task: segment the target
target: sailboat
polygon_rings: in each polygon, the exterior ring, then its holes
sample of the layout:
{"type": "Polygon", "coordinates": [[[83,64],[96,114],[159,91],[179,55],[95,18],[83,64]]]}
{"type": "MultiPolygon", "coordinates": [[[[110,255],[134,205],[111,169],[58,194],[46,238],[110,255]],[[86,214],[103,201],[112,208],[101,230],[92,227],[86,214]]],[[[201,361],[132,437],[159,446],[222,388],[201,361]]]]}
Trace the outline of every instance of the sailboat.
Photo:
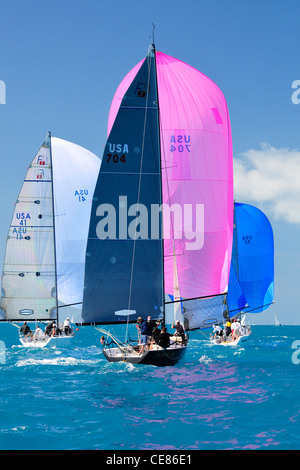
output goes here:
{"type": "Polygon", "coordinates": [[[227,338],[227,341],[223,341],[218,338],[212,341],[218,344],[227,345],[236,345],[247,340],[251,333],[251,329],[246,320],[247,313],[256,313],[263,312],[273,304],[274,300],[274,248],[273,231],[270,222],[264,213],[259,209],[251,205],[234,202],[234,230],[232,255],[228,293],[226,301],[226,307],[224,310],[224,320],[231,318],[239,319],[241,324],[240,333],[233,341],[227,338]]]}
{"type": "Polygon", "coordinates": [[[7,239],[2,279],[1,302],[2,321],[7,321],[16,326],[23,321],[36,325],[53,320],[56,326],[56,332],[62,334],[54,336],[44,335],[20,335],[20,343],[25,347],[66,346],[74,336],[74,327],[70,334],[65,334],[62,324],[67,319],[74,323],[81,318],[81,313],[85,254],[92,197],[96,180],[100,165],[100,159],[87,150],[75,144],[52,136],[49,132],[40,148],[29,166],[21,189],[17,199],[7,239]]]}
{"type": "Polygon", "coordinates": [[[275,326],[281,326],[281,324],[278,319],[276,315],[274,315],[274,322],[275,326]]]}
{"type": "Polygon", "coordinates": [[[166,329],[176,319],[184,328],[183,303],[198,298],[219,296],[227,292],[231,257],[233,222],[233,189],[231,133],[227,105],[221,90],[208,78],[190,65],[156,50],[153,42],[146,57],[129,72],[118,87],[111,106],[108,123],[108,136],[93,199],[86,256],[82,319],[84,325],[94,325],[102,334],[103,352],[107,360],[163,366],[176,364],[187,349],[187,340],[180,342],[177,337],[170,337],[170,347],[162,348],[155,343],[143,349],[137,340],[131,340],[129,330],[139,317],[161,320],[166,329]],[[107,328],[117,324],[123,325],[125,340],[121,341],[107,328]]]}

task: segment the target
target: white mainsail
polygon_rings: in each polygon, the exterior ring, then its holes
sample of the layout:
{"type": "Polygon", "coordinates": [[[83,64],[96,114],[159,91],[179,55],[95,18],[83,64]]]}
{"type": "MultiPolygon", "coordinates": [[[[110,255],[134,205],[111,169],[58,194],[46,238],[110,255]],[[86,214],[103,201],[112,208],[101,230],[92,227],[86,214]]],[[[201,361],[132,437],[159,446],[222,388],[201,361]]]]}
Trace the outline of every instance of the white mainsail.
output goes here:
{"type": "Polygon", "coordinates": [[[2,293],[1,306],[5,313],[6,320],[21,320],[25,318],[46,319],[56,317],[55,308],[56,304],[55,295],[55,265],[52,190],[52,179],[50,145],[50,139],[48,136],[29,166],[20,192],[16,203],[7,239],[2,281],[2,293]]]}
{"type": "Polygon", "coordinates": [[[76,322],[81,316],[81,308],[85,252],[92,197],[101,162],[98,157],[82,147],[60,139],[51,137],[50,132],[28,168],[21,190],[18,197],[8,235],[3,269],[1,307],[5,314],[5,320],[40,320],[57,319],[56,305],[59,306],[59,320],[73,316],[76,322]],[[62,306],[76,303],[74,307],[62,307],[62,306]]]}

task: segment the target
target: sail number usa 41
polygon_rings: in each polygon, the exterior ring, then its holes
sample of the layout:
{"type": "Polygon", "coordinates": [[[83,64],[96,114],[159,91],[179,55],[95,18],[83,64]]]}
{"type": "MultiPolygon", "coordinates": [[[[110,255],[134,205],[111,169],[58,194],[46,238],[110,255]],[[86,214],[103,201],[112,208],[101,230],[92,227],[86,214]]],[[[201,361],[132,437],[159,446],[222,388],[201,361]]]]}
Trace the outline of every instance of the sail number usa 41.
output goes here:
{"type": "MultiPolygon", "coordinates": [[[[31,221],[31,217],[30,213],[18,212],[16,214],[16,220],[18,224],[18,226],[12,226],[13,230],[12,231],[13,236],[15,236],[17,240],[22,240],[25,236],[27,233],[27,221],[31,221]]],[[[27,237],[27,239],[31,239],[29,238],[27,237]]]]}

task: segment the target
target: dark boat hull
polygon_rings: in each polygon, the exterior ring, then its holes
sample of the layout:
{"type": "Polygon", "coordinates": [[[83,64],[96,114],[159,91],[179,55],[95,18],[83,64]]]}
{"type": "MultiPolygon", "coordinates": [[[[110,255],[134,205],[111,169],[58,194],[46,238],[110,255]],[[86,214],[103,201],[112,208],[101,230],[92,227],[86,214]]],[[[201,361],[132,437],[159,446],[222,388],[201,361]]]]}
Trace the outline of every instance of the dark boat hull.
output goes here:
{"type": "Polygon", "coordinates": [[[172,347],[164,349],[161,348],[147,351],[139,354],[135,352],[122,354],[118,348],[107,349],[103,349],[103,353],[109,362],[122,362],[134,364],[142,364],[153,365],[161,367],[166,366],[172,366],[176,364],[183,356],[187,347],[183,345],[183,346],[172,347]]]}

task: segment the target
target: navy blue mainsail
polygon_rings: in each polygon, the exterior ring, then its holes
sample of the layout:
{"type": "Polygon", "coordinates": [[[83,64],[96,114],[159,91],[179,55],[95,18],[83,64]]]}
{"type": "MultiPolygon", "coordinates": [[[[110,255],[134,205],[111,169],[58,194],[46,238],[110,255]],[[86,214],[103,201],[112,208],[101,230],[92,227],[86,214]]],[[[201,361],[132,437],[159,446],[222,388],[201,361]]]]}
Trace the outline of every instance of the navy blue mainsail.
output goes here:
{"type": "Polygon", "coordinates": [[[151,205],[161,205],[161,179],[159,129],[156,76],[154,54],[151,50],[124,96],[119,110],[106,144],[93,200],[87,247],[82,316],[85,323],[115,323],[127,321],[127,314],[131,314],[130,321],[135,321],[138,316],[150,315],[158,319],[163,314],[163,261],[161,227],[160,221],[155,236],[151,236],[151,205]]]}

